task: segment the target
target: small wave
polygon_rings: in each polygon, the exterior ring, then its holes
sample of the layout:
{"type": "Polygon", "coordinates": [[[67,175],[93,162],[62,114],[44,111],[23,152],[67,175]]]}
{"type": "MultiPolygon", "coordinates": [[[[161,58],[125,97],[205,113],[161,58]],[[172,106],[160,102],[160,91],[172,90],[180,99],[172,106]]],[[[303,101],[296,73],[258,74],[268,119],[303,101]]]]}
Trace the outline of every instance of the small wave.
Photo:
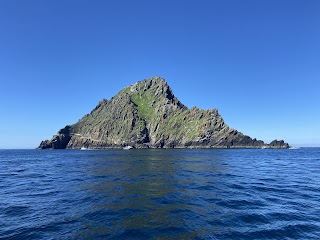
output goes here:
{"type": "Polygon", "coordinates": [[[250,201],[243,199],[238,199],[236,200],[219,201],[218,200],[217,205],[228,208],[233,209],[249,209],[253,207],[258,207],[265,206],[265,204],[261,201],[256,200],[250,201]]]}
{"type": "Polygon", "coordinates": [[[252,214],[244,214],[240,216],[237,218],[238,220],[243,222],[246,223],[264,224],[270,223],[270,218],[269,218],[262,214],[254,213],[250,213],[252,214]]]}
{"type": "Polygon", "coordinates": [[[26,215],[30,213],[31,211],[30,207],[26,206],[21,206],[17,205],[19,206],[10,206],[6,208],[3,209],[3,214],[6,216],[14,217],[26,215]]]}
{"type": "Polygon", "coordinates": [[[305,235],[302,233],[312,231],[319,230],[319,227],[312,224],[304,223],[298,223],[296,224],[291,224],[285,225],[279,228],[276,228],[273,226],[268,229],[264,229],[256,231],[250,232],[247,234],[251,237],[249,238],[260,239],[265,238],[284,239],[298,239],[305,235]]]}

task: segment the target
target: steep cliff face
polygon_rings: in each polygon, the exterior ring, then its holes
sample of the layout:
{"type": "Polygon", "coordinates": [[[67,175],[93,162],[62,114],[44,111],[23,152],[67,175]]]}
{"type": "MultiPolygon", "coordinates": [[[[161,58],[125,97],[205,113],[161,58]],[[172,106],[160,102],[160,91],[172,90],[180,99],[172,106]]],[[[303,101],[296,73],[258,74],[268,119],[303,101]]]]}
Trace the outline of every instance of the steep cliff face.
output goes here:
{"type": "Polygon", "coordinates": [[[88,148],[117,148],[129,145],[139,148],[181,148],[190,147],[213,148],[260,148],[264,146],[272,148],[288,148],[289,144],[276,140],[269,144],[251,138],[234,129],[228,127],[219,114],[217,109],[209,110],[201,110],[197,108],[193,108],[189,109],[180,102],[174,95],[165,80],[159,77],[150,78],[136,83],[123,89],[115,96],[108,101],[104,99],[93,109],[91,113],[86,115],[76,123],[62,129],[50,140],[42,141],[39,148],[43,149],[50,148],[58,149],[87,147],[88,148]]]}

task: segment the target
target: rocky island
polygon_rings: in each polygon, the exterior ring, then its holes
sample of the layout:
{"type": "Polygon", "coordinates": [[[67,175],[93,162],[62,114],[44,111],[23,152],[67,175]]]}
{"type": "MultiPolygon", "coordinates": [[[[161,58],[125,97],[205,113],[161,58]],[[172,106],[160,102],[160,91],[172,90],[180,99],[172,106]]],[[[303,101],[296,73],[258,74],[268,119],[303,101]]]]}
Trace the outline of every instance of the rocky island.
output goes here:
{"type": "Polygon", "coordinates": [[[109,100],[102,99],[95,108],[76,123],[72,125],[68,125],[60,130],[51,140],[46,140],[41,142],[38,148],[43,149],[79,149],[83,147],[95,149],[114,148],[121,148],[128,145],[137,148],[289,148],[289,145],[282,140],[274,140],[269,145],[260,140],[253,139],[232,128],[227,125],[219,114],[217,109],[207,110],[202,110],[195,107],[189,109],[178,100],[174,95],[171,89],[163,78],[158,77],[154,77],[136,83],[125,88],[109,100]]]}

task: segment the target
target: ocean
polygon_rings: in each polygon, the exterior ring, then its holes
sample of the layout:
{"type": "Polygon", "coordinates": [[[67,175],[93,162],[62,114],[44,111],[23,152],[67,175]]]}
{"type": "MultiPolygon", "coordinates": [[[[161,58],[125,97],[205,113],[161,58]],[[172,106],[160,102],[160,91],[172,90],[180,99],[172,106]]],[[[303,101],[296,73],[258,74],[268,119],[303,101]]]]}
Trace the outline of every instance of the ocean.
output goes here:
{"type": "Polygon", "coordinates": [[[193,149],[129,150],[96,150],[92,151],[68,150],[0,150],[0,239],[167,239],[203,239],[214,240],[239,239],[320,239],[320,148],[303,148],[298,150],[278,149],[193,149]]]}

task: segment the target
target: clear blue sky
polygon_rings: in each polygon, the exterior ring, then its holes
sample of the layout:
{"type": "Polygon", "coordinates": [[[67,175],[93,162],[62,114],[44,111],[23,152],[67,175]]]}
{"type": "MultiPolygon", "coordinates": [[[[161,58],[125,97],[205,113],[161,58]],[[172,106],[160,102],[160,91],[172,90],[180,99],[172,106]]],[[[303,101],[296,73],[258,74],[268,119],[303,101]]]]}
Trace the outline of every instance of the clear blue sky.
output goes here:
{"type": "Polygon", "coordinates": [[[250,136],[269,142],[274,139],[283,139],[291,144],[320,145],[320,0],[314,0],[198,0],[109,0],[105,1],[59,0],[0,0],[0,148],[36,148],[40,141],[49,138],[65,125],[74,123],[85,114],[90,112],[102,98],[109,99],[124,87],[137,81],[154,76],[161,76],[166,79],[176,96],[188,107],[197,106],[204,109],[218,108],[228,125],[250,136]]]}

